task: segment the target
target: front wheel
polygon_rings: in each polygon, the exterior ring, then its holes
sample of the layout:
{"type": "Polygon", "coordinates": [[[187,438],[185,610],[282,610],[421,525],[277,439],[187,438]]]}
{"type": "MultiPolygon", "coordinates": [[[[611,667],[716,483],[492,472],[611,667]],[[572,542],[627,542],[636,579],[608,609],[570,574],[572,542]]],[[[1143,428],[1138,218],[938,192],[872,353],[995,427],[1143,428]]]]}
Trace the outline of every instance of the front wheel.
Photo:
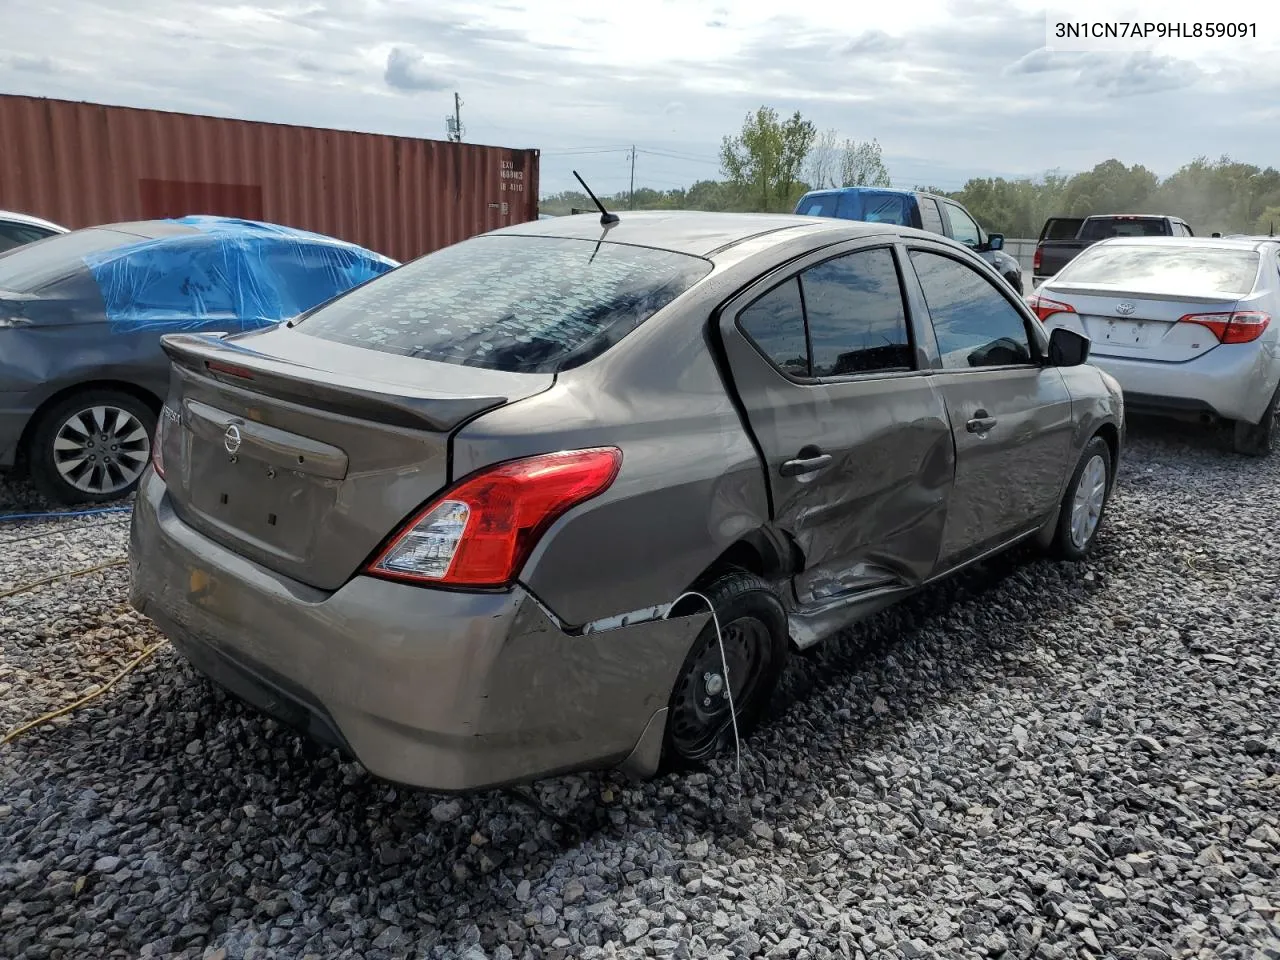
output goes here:
{"type": "Polygon", "coordinates": [[[1101,524],[1112,486],[1112,458],[1110,449],[1105,440],[1096,435],[1086,446],[1074,471],[1061,504],[1057,528],[1051,548],[1053,553],[1062,559],[1076,561],[1084,559],[1093,548],[1097,532],[1101,524]]]}
{"type": "Polygon", "coordinates": [[[157,415],[145,402],[126,392],[108,388],[92,388],[68,395],[41,413],[32,433],[28,453],[31,477],[38,491],[48,498],[67,505],[101,503],[124,497],[134,489],[149,462],[157,415]]]}
{"type": "Polygon", "coordinates": [[[1248,456],[1260,457],[1268,455],[1280,445],[1280,388],[1276,389],[1259,423],[1251,424],[1244,421],[1237,421],[1234,426],[1234,448],[1236,452],[1248,456]]]}
{"type": "Polygon", "coordinates": [[[708,620],[696,638],[682,666],[670,699],[662,765],[670,770],[698,767],[734,749],[734,714],[738,738],[745,738],[760,720],[782,674],[788,652],[787,616],[779,599],[763,580],[748,573],[735,573],[720,578],[704,591],[716,612],[721,632],[718,638],[715,619],[708,620]]]}

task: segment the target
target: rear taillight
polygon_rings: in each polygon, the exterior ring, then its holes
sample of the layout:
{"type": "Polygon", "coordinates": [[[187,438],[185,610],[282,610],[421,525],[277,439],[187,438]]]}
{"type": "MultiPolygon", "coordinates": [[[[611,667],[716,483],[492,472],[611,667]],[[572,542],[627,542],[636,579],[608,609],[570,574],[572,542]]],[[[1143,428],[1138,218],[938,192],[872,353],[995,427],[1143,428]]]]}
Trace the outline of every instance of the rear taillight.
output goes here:
{"type": "Polygon", "coordinates": [[[422,584],[476,588],[499,588],[511,585],[540,537],[564,512],[604,492],[613,483],[622,462],[621,450],[605,447],[540,455],[497,465],[469,476],[416,514],[363,571],[370,575],[422,584]]]}
{"type": "Polygon", "coordinates": [[[169,416],[169,411],[166,406],[161,412],[151,443],[151,463],[156,473],[162,480],[165,476],[163,450],[164,439],[166,435],[169,416]]]}
{"type": "Polygon", "coordinates": [[[1193,323],[1211,330],[1222,344],[1236,344],[1252,342],[1260,337],[1270,322],[1270,315],[1262,311],[1235,311],[1237,312],[1192,314],[1182,316],[1178,322],[1193,323]]]}
{"type": "Polygon", "coordinates": [[[1033,272],[1039,272],[1042,265],[1043,251],[1039,246],[1034,250],[1033,261],[1033,272]]]}
{"type": "Polygon", "coordinates": [[[1045,297],[1039,294],[1034,294],[1026,299],[1028,305],[1042,322],[1052,315],[1058,313],[1077,313],[1072,305],[1045,297]]]}

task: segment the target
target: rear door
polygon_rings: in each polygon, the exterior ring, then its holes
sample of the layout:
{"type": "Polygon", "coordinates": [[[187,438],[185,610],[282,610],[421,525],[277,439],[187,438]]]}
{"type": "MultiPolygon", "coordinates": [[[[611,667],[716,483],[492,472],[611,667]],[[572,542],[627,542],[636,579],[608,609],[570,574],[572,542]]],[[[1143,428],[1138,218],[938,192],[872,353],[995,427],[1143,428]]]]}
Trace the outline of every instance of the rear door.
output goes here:
{"type": "Polygon", "coordinates": [[[872,590],[917,583],[931,575],[942,538],[953,471],[953,452],[945,406],[929,374],[927,356],[918,349],[919,323],[906,309],[901,286],[901,264],[893,246],[882,241],[848,244],[810,257],[753,285],[722,310],[720,326],[736,390],[763,455],[776,527],[797,547],[804,563],[792,582],[798,603],[809,608],[872,590]]]}
{"type": "Polygon", "coordinates": [[[1012,293],[954,251],[935,245],[909,244],[911,291],[929,316],[937,350],[936,380],[944,397],[955,445],[956,476],[940,554],[940,568],[955,566],[1039,525],[1057,502],[1070,455],[1072,429],[1071,400],[1060,371],[1039,361],[1045,342],[1032,331],[1032,322],[1015,304],[1012,293]]]}

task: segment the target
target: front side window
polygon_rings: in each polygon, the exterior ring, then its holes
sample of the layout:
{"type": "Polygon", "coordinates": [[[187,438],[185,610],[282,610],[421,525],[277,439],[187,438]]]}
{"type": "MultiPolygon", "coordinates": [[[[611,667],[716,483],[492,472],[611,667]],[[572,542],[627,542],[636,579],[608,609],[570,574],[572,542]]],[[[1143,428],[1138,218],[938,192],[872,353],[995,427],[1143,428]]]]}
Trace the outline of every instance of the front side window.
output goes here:
{"type": "Polygon", "coordinates": [[[1027,328],[1022,316],[983,274],[956,259],[932,252],[916,250],[911,252],[910,258],[921,285],[936,335],[944,369],[962,369],[1029,364],[1033,359],[1027,328]]]}
{"type": "Polygon", "coordinates": [[[816,377],[832,377],[913,369],[913,358],[903,297],[892,251],[885,247],[845,254],[805,270],[800,276],[812,348],[812,374],[816,377]]]}
{"type": "Polygon", "coordinates": [[[968,246],[976,248],[980,242],[980,232],[977,224],[963,209],[953,203],[945,203],[946,212],[951,229],[953,239],[968,246]]]}
{"type": "Polygon", "coordinates": [[[373,350],[436,361],[515,372],[556,373],[594,359],[707,275],[713,267],[708,260],[682,253],[594,240],[501,235],[478,237],[449,246],[391,271],[320,307],[297,324],[296,329],[311,336],[373,350]]]}

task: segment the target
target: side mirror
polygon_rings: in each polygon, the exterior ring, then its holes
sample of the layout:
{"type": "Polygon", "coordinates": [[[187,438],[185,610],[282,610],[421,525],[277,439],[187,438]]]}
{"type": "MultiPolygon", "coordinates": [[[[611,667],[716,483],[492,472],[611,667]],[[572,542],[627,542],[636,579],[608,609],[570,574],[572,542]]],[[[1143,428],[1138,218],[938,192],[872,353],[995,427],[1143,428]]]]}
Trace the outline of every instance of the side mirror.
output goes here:
{"type": "Polygon", "coordinates": [[[988,249],[995,251],[1002,250],[1004,245],[1004,238],[1003,234],[996,233],[988,234],[988,249]]]}
{"type": "Polygon", "coordinates": [[[1048,358],[1051,365],[1059,367],[1067,367],[1081,365],[1087,362],[1090,352],[1091,342],[1089,338],[1065,328],[1059,327],[1052,330],[1049,342],[1048,358]]]}

